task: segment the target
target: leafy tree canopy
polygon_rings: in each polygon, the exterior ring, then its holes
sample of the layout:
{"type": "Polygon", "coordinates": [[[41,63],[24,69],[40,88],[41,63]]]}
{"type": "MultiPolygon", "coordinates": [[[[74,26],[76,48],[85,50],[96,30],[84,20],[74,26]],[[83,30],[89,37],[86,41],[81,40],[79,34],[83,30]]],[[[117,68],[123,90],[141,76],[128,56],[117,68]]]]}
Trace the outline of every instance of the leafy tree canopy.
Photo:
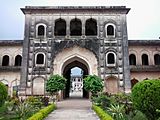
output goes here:
{"type": "Polygon", "coordinates": [[[96,95],[97,95],[97,93],[102,91],[103,89],[103,84],[102,79],[95,75],[89,75],[85,78],[84,79],[84,89],[91,92],[93,96],[96,95]]]}
{"type": "Polygon", "coordinates": [[[66,83],[66,79],[63,77],[57,74],[55,75],[51,75],[47,81],[46,86],[46,91],[50,93],[52,95],[56,93],[61,90],[64,90],[65,88],[66,83]]]}

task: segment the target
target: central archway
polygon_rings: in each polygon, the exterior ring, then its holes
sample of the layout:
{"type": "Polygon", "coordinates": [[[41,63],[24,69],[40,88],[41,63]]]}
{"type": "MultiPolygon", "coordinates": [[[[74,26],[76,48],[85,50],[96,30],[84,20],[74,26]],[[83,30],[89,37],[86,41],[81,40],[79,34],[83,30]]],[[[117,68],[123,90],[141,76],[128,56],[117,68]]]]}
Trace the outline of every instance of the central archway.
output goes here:
{"type": "MultiPolygon", "coordinates": [[[[89,50],[88,49],[77,46],[72,47],[68,48],[67,48],[62,51],[56,55],[56,56],[53,63],[53,74],[57,74],[62,75],[68,79],[70,79],[70,75],[69,75],[71,71],[70,70],[74,67],[78,67],[82,69],[83,71],[83,76],[88,75],[94,75],[92,74],[98,75],[98,62],[96,57],[94,53],[89,50]]],[[[70,85],[68,81],[66,87],[66,89],[63,95],[60,95],[64,98],[68,97],[69,95],[69,91],[70,85]]],[[[87,97],[87,93],[83,90],[83,97],[87,97]]]]}
{"type": "MultiPolygon", "coordinates": [[[[87,70],[89,70],[86,62],[80,58],[76,57],[72,58],[66,61],[63,66],[62,68],[63,70],[63,75],[67,80],[66,88],[63,93],[63,98],[68,98],[70,97],[69,93],[70,95],[71,83],[71,76],[72,78],[71,73],[71,69],[75,67],[77,67],[81,69],[82,69],[83,73],[80,77],[82,77],[82,81],[83,83],[83,79],[87,74],[88,76],[89,71],[87,70]]],[[[83,89],[83,98],[88,98],[89,96],[88,92],[83,89]]]]}

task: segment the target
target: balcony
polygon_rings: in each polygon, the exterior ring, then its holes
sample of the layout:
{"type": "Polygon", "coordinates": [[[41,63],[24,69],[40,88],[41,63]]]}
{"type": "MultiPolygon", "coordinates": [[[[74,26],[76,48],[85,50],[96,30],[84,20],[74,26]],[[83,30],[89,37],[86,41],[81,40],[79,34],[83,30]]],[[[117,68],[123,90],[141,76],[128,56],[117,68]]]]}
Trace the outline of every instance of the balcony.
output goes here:
{"type": "Polygon", "coordinates": [[[14,71],[19,72],[21,70],[21,66],[0,66],[0,71],[14,71]]]}
{"type": "Polygon", "coordinates": [[[145,72],[146,71],[160,71],[160,65],[139,65],[133,66],[135,65],[130,65],[130,68],[131,72],[136,72],[141,71],[145,72]]]}

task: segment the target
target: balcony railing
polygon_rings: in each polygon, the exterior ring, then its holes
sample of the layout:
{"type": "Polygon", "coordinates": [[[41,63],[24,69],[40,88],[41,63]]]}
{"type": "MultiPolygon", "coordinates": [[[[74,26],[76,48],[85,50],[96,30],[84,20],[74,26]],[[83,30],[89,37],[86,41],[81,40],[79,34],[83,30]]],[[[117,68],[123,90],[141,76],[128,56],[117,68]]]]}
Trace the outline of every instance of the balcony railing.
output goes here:
{"type": "Polygon", "coordinates": [[[21,66],[0,66],[0,71],[20,71],[21,70],[21,66]]]}
{"type": "Polygon", "coordinates": [[[130,70],[133,71],[160,71],[160,65],[137,65],[133,66],[135,65],[130,65],[130,70]]]}

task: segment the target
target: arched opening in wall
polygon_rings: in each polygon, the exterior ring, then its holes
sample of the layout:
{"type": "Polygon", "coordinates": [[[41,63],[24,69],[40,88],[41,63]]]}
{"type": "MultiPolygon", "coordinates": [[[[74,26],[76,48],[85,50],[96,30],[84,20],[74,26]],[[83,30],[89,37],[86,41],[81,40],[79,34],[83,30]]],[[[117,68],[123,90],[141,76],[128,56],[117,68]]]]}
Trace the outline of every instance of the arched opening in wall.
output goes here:
{"type": "Polygon", "coordinates": [[[45,90],[44,86],[45,88],[45,83],[44,78],[40,77],[36,77],[38,78],[33,79],[33,86],[32,91],[33,95],[44,95],[45,90]]]}
{"type": "Polygon", "coordinates": [[[115,57],[113,53],[109,53],[107,56],[108,65],[109,64],[115,64],[115,57]]]}
{"type": "Polygon", "coordinates": [[[75,97],[80,98],[87,98],[89,97],[89,93],[88,92],[84,90],[83,85],[83,79],[87,74],[88,76],[89,71],[88,70],[88,66],[87,66],[85,61],[80,59],[81,58],[74,58],[70,60],[69,60],[65,63],[64,64],[63,75],[67,80],[66,88],[63,93],[63,98],[75,97]]]}
{"type": "Polygon", "coordinates": [[[22,59],[21,55],[17,55],[15,58],[15,66],[21,66],[22,59]]]}
{"type": "Polygon", "coordinates": [[[133,78],[131,81],[131,88],[133,88],[133,86],[139,82],[137,79],[133,78]]]}
{"type": "Polygon", "coordinates": [[[118,93],[119,89],[118,88],[118,79],[115,77],[108,77],[105,81],[106,92],[110,94],[114,94],[118,93]]]}
{"type": "Polygon", "coordinates": [[[71,20],[70,25],[70,35],[73,36],[81,36],[82,34],[82,24],[80,19],[74,18],[76,19],[71,20]]]}
{"type": "Polygon", "coordinates": [[[18,92],[19,84],[19,80],[16,79],[11,82],[12,92],[12,96],[17,96],[18,98],[18,92]]]}
{"type": "Polygon", "coordinates": [[[45,34],[45,26],[43,25],[39,25],[38,27],[38,31],[37,35],[40,36],[44,36],[45,34]]]}
{"type": "Polygon", "coordinates": [[[159,54],[155,54],[154,57],[154,61],[155,65],[160,65],[160,55],[159,54]]]}
{"type": "Polygon", "coordinates": [[[92,19],[88,19],[85,24],[85,35],[89,36],[92,35],[97,35],[97,21],[96,20],[91,18],[92,19]]]}
{"type": "Polygon", "coordinates": [[[114,36],[115,32],[114,34],[114,26],[112,25],[108,25],[107,28],[107,36],[114,36]]]}
{"type": "Polygon", "coordinates": [[[147,54],[143,54],[142,57],[142,65],[149,65],[148,56],[147,54]]]}
{"type": "Polygon", "coordinates": [[[55,23],[55,27],[54,32],[55,36],[65,36],[66,34],[66,21],[65,20],[60,18],[61,19],[56,20],[55,23]]]}
{"type": "Polygon", "coordinates": [[[40,65],[44,64],[44,54],[40,53],[38,53],[36,57],[36,64],[42,64],[40,65]]]}
{"type": "Polygon", "coordinates": [[[9,56],[8,55],[4,55],[2,59],[2,66],[9,66],[9,56]]]}
{"type": "Polygon", "coordinates": [[[134,54],[130,54],[129,57],[129,61],[130,65],[136,65],[136,56],[134,54]]]}

